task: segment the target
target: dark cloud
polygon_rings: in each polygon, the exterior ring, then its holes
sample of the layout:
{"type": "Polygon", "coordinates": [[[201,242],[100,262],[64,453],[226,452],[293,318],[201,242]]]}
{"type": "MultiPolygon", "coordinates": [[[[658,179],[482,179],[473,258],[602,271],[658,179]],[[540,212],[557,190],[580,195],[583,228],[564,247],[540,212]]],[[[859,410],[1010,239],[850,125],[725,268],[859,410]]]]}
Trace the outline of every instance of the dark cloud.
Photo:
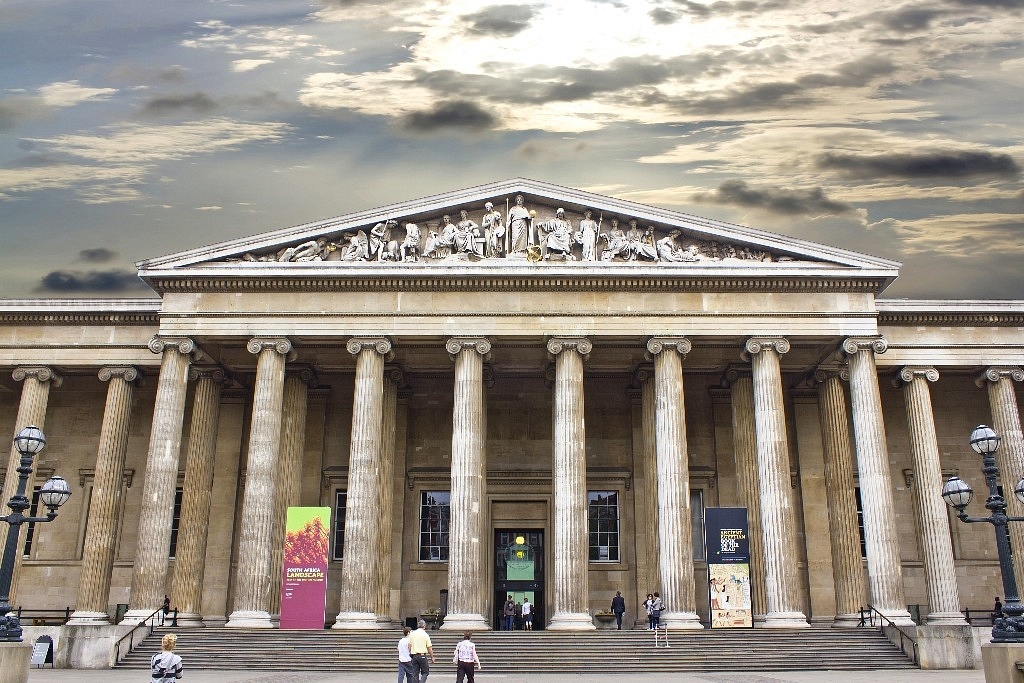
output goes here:
{"type": "Polygon", "coordinates": [[[104,263],[112,261],[118,256],[117,252],[101,247],[81,250],[79,253],[79,260],[94,263],[104,263]]]}
{"type": "Polygon", "coordinates": [[[701,3],[690,0],[674,0],[676,5],[680,7],[684,12],[696,18],[708,18],[714,16],[723,16],[780,10],[790,5],[790,0],[742,0],[734,1],[722,0],[706,4],[701,3]]]}
{"type": "Polygon", "coordinates": [[[419,133],[431,133],[443,130],[456,130],[481,131],[492,128],[497,120],[493,115],[472,102],[455,100],[448,102],[442,103],[430,110],[414,112],[403,118],[401,125],[407,131],[419,133]]]}
{"type": "Polygon", "coordinates": [[[30,154],[18,158],[2,166],[8,168],[42,168],[59,166],[64,164],[65,162],[52,156],[43,154],[30,154]]]}
{"type": "Polygon", "coordinates": [[[933,20],[946,13],[938,9],[921,7],[906,7],[893,12],[884,14],[880,17],[882,25],[891,30],[899,32],[916,32],[929,29],[933,20]]]}
{"type": "Polygon", "coordinates": [[[675,23],[679,18],[679,14],[670,10],[662,8],[657,8],[648,13],[655,24],[664,25],[669,25],[675,23]]]}
{"type": "Polygon", "coordinates": [[[1024,0],[953,0],[956,4],[970,8],[980,7],[1007,8],[1011,9],[1016,8],[1024,8],[1024,0]]]}
{"type": "Polygon", "coordinates": [[[32,117],[39,114],[40,108],[31,98],[21,97],[0,100],[0,131],[8,130],[12,128],[21,121],[32,117]]]}
{"type": "Polygon", "coordinates": [[[52,271],[41,278],[40,283],[36,290],[40,292],[61,293],[69,294],[89,292],[106,293],[116,293],[134,291],[140,291],[148,289],[147,285],[132,271],[113,269],[112,270],[83,272],[77,271],[52,271]]]}
{"type": "Polygon", "coordinates": [[[511,37],[516,35],[527,29],[536,12],[534,8],[522,5],[495,5],[472,14],[465,15],[461,18],[470,25],[468,29],[470,33],[490,36],[511,37]]]}
{"type": "Polygon", "coordinates": [[[193,113],[206,114],[218,108],[217,103],[206,94],[197,92],[189,95],[178,95],[153,98],[145,103],[139,113],[143,116],[164,116],[173,115],[183,111],[193,113]]]}
{"type": "Polygon", "coordinates": [[[759,209],[782,215],[806,215],[813,216],[850,214],[856,209],[851,205],[829,199],[820,187],[807,190],[792,190],[777,188],[753,189],[743,180],[724,181],[713,193],[699,193],[693,196],[694,201],[759,209]]]}
{"type": "Polygon", "coordinates": [[[836,171],[847,177],[866,178],[895,177],[913,179],[933,178],[940,179],[964,178],[978,176],[1017,177],[1022,169],[1010,155],[985,152],[952,151],[916,154],[897,153],[866,156],[831,152],[818,156],[815,161],[816,167],[822,170],[836,171]]]}

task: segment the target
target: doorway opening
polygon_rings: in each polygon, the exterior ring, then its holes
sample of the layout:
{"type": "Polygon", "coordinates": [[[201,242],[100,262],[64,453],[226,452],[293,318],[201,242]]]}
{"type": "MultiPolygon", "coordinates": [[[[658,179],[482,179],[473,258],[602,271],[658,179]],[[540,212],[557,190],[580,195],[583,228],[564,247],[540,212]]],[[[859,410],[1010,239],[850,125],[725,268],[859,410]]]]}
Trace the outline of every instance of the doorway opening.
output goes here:
{"type": "Polygon", "coordinates": [[[540,529],[495,529],[494,597],[492,619],[492,629],[505,630],[504,607],[510,595],[517,605],[513,626],[515,630],[523,630],[522,603],[527,598],[532,606],[533,630],[543,630],[545,621],[544,598],[544,550],[543,543],[544,531],[540,529]]]}

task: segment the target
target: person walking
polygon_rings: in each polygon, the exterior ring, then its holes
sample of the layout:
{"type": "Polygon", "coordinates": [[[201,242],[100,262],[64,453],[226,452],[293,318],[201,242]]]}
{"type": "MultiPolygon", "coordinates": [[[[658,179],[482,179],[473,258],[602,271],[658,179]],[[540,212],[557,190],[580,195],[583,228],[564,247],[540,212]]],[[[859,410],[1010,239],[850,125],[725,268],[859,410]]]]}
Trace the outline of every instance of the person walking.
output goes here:
{"type": "Polygon", "coordinates": [[[417,624],[418,628],[409,634],[409,646],[411,658],[410,669],[412,673],[410,679],[412,683],[426,683],[430,668],[430,664],[435,662],[431,639],[426,631],[426,622],[421,618],[417,624]]]}
{"type": "Polygon", "coordinates": [[[625,602],[620,591],[616,591],[615,597],[613,597],[611,604],[611,610],[615,615],[617,626],[617,630],[621,630],[622,626],[623,617],[625,610],[625,602]]]}
{"type": "Polygon", "coordinates": [[[658,592],[653,593],[653,602],[651,610],[652,624],[652,629],[657,630],[660,626],[660,619],[661,613],[664,609],[664,604],[658,592]]]}
{"type": "Polygon", "coordinates": [[[653,612],[654,594],[649,593],[646,598],[643,604],[648,618],[648,630],[653,630],[654,626],[653,612]]]}
{"type": "Polygon", "coordinates": [[[151,658],[151,683],[174,683],[177,679],[181,679],[183,667],[182,658],[173,651],[176,645],[177,636],[173,634],[165,634],[161,641],[162,651],[151,658]]]}
{"type": "Polygon", "coordinates": [[[409,637],[411,630],[408,626],[403,628],[403,636],[398,642],[398,676],[397,683],[417,683],[413,677],[412,666],[412,658],[410,650],[409,637]]]}
{"type": "Polygon", "coordinates": [[[457,664],[456,683],[463,683],[464,679],[470,683],[474,683],[475,679],[475,671],[483,669],[478,657],[475,644],[472,641],[472,632],[465,631],[463,640],[456,645],[454,656],[454,660],[457,664]]]}
{"type": "Polygon", "coordinates": [[[528,597],[524,597],[524,600],[522,604],[521,613],[523,621],[523,626],[524,630],[532,631],[533,617],[533,606],[529,601],[528,597]]]}
{"type": "Polygon", "coordinates": [[[508,595],[507,601],[505,603],[503,608],[504,624],[504,630],[510,631],[514,630],[514,626],[516,611],[516,604],[512,595],[508,595]]]}
{"type": "Polygon", "coordinates": [[[165,595],[162,605],[160,615],[160,624],[161,626],[165,625],[166,619],[170,611],[170,600],[169,596],[165,595]]]}

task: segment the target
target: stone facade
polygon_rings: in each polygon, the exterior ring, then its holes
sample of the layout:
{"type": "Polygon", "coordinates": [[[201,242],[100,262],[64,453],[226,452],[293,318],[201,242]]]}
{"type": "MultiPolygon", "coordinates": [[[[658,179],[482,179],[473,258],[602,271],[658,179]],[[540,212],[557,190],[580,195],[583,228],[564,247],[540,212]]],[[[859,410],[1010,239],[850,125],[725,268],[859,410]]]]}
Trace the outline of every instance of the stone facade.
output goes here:
{"type": "Polygon", "coordinates": [[[1018,416],[1015,393],[1024,363],[1024,302],[887,301],[883,290],[898,275],[898,263],[532,181],[516,179],[142,262],[139,273],[160,297],[146,300],[0,300],[0,426],[13,435],[27,410],[45,418],[47,443],[33,476],[64,475],[75,493],[54,524],[38,525],[17,574],[16,603],[32,609],[77,608],[82,626],[108,624],[123,603],[131,621],[156,610],[165,594],[188,611],[188,624],[273,625],[279,599],[272,562],[284,494],[303,505],[335,507],[337,491],[347,491],[346,559],[331,560],[326,620],[337,628],[387,628],[439,606],[440,591],[451,590],[458,625],[495,626],[497,531],[529,528],[543,533],[542,625],[583,630],[621,589],[629,624],[646,624],[638,608],[647,592],[661,591],[676,627],[699,628],[708,621],[707,566],[689,535],[708,507],[757,507],[754,604],[757,626],[853,625],[852,612],[871,603],[900,623],[936,611],[934,623],[956,627],[960,609],[987,609],[1001,589],[993,535],[969,529],[935,504],[942,478],[956,473],[980,490],[981,466],[966,442],[972,427],[1018,416]],[[505,198],[518,195],[535,214],[526,252],[501,251],[489,235],[456,234],[448,244],[402,253],[400,233],[371,248],[372,233],[413,223],[427,235],[443,213],[482,225],[485,201],[504,215],[505,198]],[[612,218],[637,221],[649,235],[615,250],[616,235],[598,237],[600,256],[588,261],[575,243],[566,253],[563,218],[574,230],[588,209],[608,231],[612,218]],[[587,492],[615,492],[619,517],[617,553],[588,562],[587,492]],[[451,558],[435,559],[421,548],[421,493],[451,491],[451,558]],[[177,539],[185,557],[167,558],[174,488],[183,491],[182,531],[206,514],[205,539],[177,539]],[[284,399],[286,378],[298,366],[316,380],[299,382],[306,400],[284,399]],[[86,536],[110,543],[111,555],[86,552],[86,536]],[[862,554],[853,492],[865,501],[862,554]],[[212,471],[186,471],[197,452],[212,460],[212,471]],[[174,574],[181,566],[203,578],[199,587],[174,574]],[[305,421],[297,454],[280,444],[295,435],[305,421]],[[40,391],[40,367],[59,379],[40,391]],[[993,376],[1005,380],[993,412],[993,376]]]}

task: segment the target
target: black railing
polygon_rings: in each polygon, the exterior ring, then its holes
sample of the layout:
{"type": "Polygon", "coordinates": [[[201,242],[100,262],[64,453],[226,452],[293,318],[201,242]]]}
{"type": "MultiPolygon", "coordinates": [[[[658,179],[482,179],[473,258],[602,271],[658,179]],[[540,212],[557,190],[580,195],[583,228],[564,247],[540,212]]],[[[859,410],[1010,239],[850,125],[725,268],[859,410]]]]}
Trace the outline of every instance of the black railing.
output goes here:
{"type": "MultiPolygon", "coordinates": [[[[141,628],[146,628],[148,629],[143,639],[151,633],[154,626],[164,623],[162,617],[164,617],[163,608],[161,607],[156,610],[146,618],[138,622],[130,631],[117,641],[115,645],[115,655],[114,664],[119,663],[123,656],[126,656],[132,652],[135,646],[134,634],[141,628]],[[123,642],[128,639],[127,648],[123,655],[121,651],[123,642]]],[[[175,622],[177,617],[177,612],[175,609],[175,622]]]]}
{"type": "Polygon", "coordinates": [[[911,658],[914,664],[919,664],[918,651],[916,639],[891,620],[869,604],[866,609],[860,609],[860,627],[878,627],[880,632],[896,645],[892,632],[899,633],[899,647],[902,653],[911,658]],[[892,630],[886,632],[887,627],[892,630]]]}
{"type": "Polygon", "coordinates": [[[995,616],[991,609],[964,609],[963,611],[967,623],[972,626],[992,626],[994,621],[995,616]]]}
{"type": "Polygon", "coordinates": [[[12,610],[10,614],[15,615],[23,626],[27,625],[38,626],[61,626],[66,624],[75,610],[76,609],[70,606],[62,609],[33,609],[21,607],[12,610]]]}

